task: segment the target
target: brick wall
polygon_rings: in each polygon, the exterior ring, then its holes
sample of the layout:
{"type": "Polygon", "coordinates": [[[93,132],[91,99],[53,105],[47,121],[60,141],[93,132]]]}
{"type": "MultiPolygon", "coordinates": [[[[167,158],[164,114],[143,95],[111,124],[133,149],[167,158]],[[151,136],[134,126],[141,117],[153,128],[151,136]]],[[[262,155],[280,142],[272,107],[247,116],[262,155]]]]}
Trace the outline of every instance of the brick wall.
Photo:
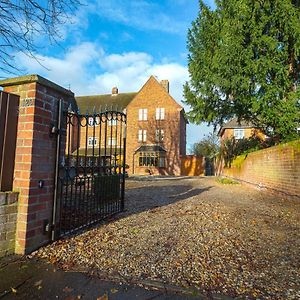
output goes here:
{"type": "Polygon", "coordinates": [[[238,157],[233,163],[231,168],[225,168],[223,171],[223,175],[240,180],[244,181],[248,183],[262,187],[274,192],[300,199],[300,140],[254,152],[245,157],[238,157]]]}
{"type": "Polygon", "coordinates": [[[58,99],[63,99],[66,107],[74,97],[73,93],[37,75],[27,76],[9,79],[0,82],[6,92],[11,92],[20,96],[20,102],[14,177],[13,190],[19,192],[19,201],[16,244],[16,253],[21,254],[27,253],[48,242],[50,238],[50,234],[45,232],[45,223],[51,223],[53,203],[54,180],[56,145],[56,136],[50,135],[50,129],[52,125],[56,125],[58,114],[58,99]],[[43,188],[38,187],[40,179],[43,183],[43,188]]]}
{"type": "Polygon", "coordinates": [[[13,254],[15,250],[16,230],[17,221],[18,199],[18,193],[14,192],[0,192],[0,258],[6,255],[13,254]]]}

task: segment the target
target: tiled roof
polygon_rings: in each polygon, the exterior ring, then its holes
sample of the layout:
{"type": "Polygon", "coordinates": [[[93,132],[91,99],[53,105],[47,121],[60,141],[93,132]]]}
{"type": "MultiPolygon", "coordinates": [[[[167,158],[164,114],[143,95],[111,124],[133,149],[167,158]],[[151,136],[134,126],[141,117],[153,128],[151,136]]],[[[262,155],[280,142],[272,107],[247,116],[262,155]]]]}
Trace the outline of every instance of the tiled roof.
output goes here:
{"type": "Polygon", "coordinates": [[[106,94],[102,95],[84,96],[79,96],[75,98],[79,109],[81,113],[86,113],[86,111],[92,112],[95,109],[97,113],[100,109],[101,111],[108,110],[116,110],[121,111],[126,108],[129,103],[133,100],[137,93],[120,93],[116,95],[106,94]]]}
{"type": "Polygon", "coordinates": [[[255,126],[250,122],[246,122],[248,121],[241,120],[240,123],[238,122],[237,118],[234,118],[232,119],[226,123],[219,129],[218,134],[220,136],[222,136],[226,128],[227,129],[231,129],[246,128],[255,128],[255,126]]]}
{"type": "Polygon", "coordinates": [[[229,121],[230,122],[225,123],[222,127],[222,129],[231,128],[251,128],[256,127],[250,122],[246,122],[248,121],[241,120],[240,123],[238,122],[237,118],[234,118],[229,121]]]}

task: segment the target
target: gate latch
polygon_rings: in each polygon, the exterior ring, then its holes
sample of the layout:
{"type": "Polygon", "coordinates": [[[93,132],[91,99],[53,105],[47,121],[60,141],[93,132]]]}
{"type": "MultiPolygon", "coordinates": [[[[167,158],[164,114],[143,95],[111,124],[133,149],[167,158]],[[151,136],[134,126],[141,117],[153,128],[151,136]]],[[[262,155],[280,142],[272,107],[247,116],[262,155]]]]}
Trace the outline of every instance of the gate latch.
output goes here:
{"type": "Polygon", "coordinates": [[[59,130],[55,125],[51,125],[50,128],[50,134],[53,135],[58,135],[59,134],[59,130]]]}
{"type": "Polygon", "coordinates": [[[48,220],[45,220],[44,223],[44,234],[51,232],[52,232],[52,231],[54,227],[52,224],[50,224],[48,220]]]}

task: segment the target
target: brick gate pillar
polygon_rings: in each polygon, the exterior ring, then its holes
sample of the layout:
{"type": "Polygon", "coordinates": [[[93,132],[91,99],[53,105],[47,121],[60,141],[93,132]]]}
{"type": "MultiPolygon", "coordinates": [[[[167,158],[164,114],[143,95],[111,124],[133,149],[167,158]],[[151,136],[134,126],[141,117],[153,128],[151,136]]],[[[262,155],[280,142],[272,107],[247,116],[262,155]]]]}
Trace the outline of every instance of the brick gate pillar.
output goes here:
{"type": "Polygon", "coordinates": [[[58,114],[58,100],[63,99],[66,107],[70,102],[74,102],[74,95],[73,93],[38,75],[29,75],[0,81],[0,85],[7,92],[19,95],[20,99],[18,128],[13,190],[19,192],[19,198],[18,215],[16,239],[16,248],[15,250],[17,254],[26,254],[36,249],[40,246],[48,242],[50,238],[50,233],[45,231],[46,224],[51,224],[52,218],[55,164],[56,144],[56,136],[50,133],[51,125],[56,125],[58,114]]]}

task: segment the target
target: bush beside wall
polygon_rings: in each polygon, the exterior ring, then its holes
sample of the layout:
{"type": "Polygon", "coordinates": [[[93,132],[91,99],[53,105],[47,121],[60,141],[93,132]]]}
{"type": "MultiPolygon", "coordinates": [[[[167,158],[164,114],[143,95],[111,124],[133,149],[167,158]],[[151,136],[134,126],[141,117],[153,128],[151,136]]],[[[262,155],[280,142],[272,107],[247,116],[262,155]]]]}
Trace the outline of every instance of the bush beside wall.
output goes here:
{"type": "Polygon", "coordinates": [[[222,174],[226,176],[252,184],[265,188],[271,191],[278,192],[287,196],[300,199],[300,140],[287,143],[254,152],[247,155],[243,158],[238,156],[233,162],[231,168],[224,168],[222,174]]]}

